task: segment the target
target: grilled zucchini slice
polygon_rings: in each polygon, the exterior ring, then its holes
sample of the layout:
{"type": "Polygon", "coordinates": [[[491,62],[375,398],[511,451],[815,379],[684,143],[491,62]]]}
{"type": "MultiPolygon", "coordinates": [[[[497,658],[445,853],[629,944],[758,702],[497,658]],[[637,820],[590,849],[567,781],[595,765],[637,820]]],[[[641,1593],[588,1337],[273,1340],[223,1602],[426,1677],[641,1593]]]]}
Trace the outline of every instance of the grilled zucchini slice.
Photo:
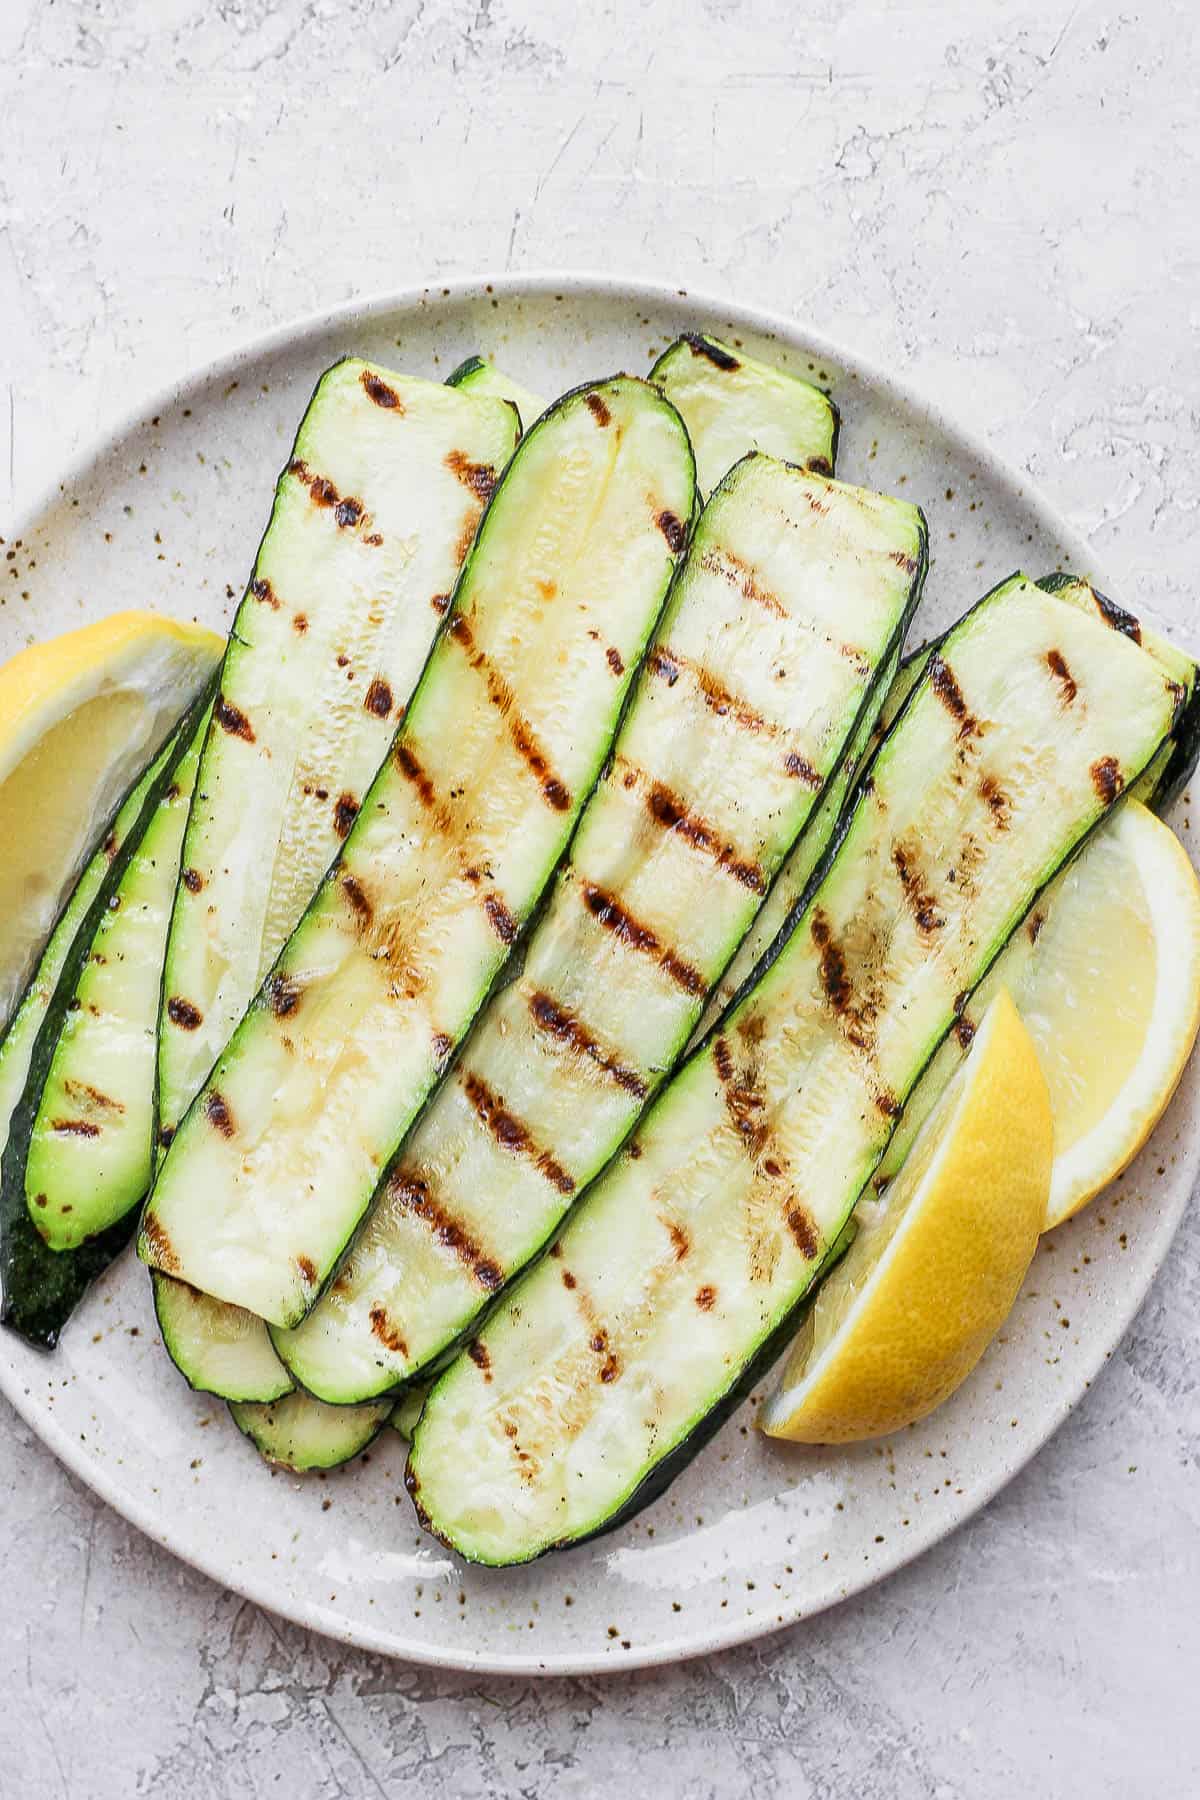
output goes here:
{"type": "Polygon", "coordinates": [[[688,436],[675,410],[649,384],[620,376],[566,395],[528,433],[501,480],[456,588],[454,603],[386,761],[331,871],[176,1134],[144,1214],[138,1250],[150,1265],[280,1325],[296,1325],[317,1299],[382,1176],[530,918],[599,772],[628,688],[683,551],[694,504],[694,465],[688,436]]]}
{"type": "Polygon", "coordinates": [[[375,1207],[331,1290],[296,1330],[275,1332],[275,1346],[300,1384],[329,1402],[357,1401],[410,1382],[468,1330],[495,1291],[538,1252],[575,1198],[615,1151],[687,1042],[708,991],[752,921],[786,854],[883,697],[885,676],[921,591],[927,532],[917,508],[751,453],[725,478],[706,507],[605,772],[586,810],[518,976],[499,993],[378,1194],[375,1207]]]}
{"type": "Polygon", "coordinates": [[[984,973],[1033,899],[1152,758],[1172,726],[1180,696],[1157,662],[1101,622],[1016,575],[991,593],[944,640],[874,758],[824,874],[746,993],[667,1087],[545,1257],[509,1294],[433,1388],[415,1427],[407,1479],[421,1519],[464,1557],[495,1564],[517,1563],[612,1527],[652,1499],[708,1438],[793,1331],[797,1315],[879,1161],[909,1090],[955,1018],[956,1005],[984,973]]]}

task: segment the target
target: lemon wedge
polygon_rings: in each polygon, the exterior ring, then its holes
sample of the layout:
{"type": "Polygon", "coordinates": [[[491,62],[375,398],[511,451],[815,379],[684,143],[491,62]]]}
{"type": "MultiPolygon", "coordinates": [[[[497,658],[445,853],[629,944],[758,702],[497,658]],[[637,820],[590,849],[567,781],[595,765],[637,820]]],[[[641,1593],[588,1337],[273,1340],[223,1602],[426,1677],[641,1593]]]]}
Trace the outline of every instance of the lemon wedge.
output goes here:
{"type": "Polygon", "coordinates": [[[1168,826],[1131,797],[1120,806],[1040,900],[969,1002],[959,1031],[944,1042],[911,1098],[879,1170],[881,1182],[896,1175],[923,1118],[961,1056],[960,1038],[969,1037],[995,991],[1006,986],[1030,1032],[1048,1083],[1055,1125],[1055,1158],[1045,1230],[1063,1223],[1112,1181],[1143,1146],[1175,1091],[1200,1026],[1200,886],[1185,850],[1168,826]]]}
{"type": "Polygon", "coordinates": [[[69,889],[121,797],[216,665],[225,641],[207,629],[142,612],[122,612],[19,652],[0,668],[0,944],[0,1028],[9,1017],[69,889]]]}
{"type": "Polygon", "coordinates": [[[968,1055],[935,1104],[899,1174],[879,1198],[859,1201],[852,1243],[821,1286],[774,1390],[761,1409],[758,1424],[770,1435],[808,1443],[847,1443],[896,1431],[925,1416],[950,1395],[973,1369],[1014,1303],[1039,1239],[1050,1184],[1053,1132],[1050,1098],[1034,1046],[1009,995],[1001,990],[990,1006],[968,1055]]]}

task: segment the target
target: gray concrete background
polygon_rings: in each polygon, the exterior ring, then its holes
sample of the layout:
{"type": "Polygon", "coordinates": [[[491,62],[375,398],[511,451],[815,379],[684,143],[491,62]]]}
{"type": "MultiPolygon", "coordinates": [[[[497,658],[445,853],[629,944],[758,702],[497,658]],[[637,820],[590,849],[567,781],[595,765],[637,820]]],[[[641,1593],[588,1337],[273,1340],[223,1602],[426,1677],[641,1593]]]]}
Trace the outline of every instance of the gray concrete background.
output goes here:
{"type": "MultiPolygon", "coordinates": [[[[1200,625],[1195,599],[1200,321],[1200,49],[1190,6],[912,0],[908,3],[540,0],[0,0],[0,498],[4,512],[137,396],[260,328],[345,297],[480,268],[592,267],[716,290],[793,313],[905,373],[1023,466],[1093,539],[1135,610],[1200,625]]],[[[1057,1438],[988,1510],[939,1549],[865,1598],[758,1645],[655,1675],[542,1683],[445,1676],[337,1648],[228,1595],[143,1539],[64,1473],[0,1401],[0,1515],[6,1589],[0,1613],[0,1795],[212,1797],[579,1796],[601,1792],[816,1800],[1192,1796],[1200,1786],[1194,1673],[1200,1659],[1200,1400],[1193,1368],[1200,1224],[1193,1216],[1123,1348],[1057,1438]]]]}

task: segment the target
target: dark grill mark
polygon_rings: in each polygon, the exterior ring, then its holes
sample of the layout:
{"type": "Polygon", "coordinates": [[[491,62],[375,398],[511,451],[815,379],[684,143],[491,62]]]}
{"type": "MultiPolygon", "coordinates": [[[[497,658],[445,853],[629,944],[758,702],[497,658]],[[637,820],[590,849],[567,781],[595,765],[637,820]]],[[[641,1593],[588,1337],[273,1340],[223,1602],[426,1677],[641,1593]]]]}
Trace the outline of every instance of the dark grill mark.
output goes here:
{"type": "Polygon", "coordinates": [[[106,1094],[91,1084],[68,1076],[63,1082],[64,1092],[68,1098],[85,1103],[89,1108],[123,1115],[126,1109],[124,1103],[106,1094]]]}
{"type": "Polygon", "coordinates": [[[890,552],[891,560],[907,574],[911,575],[915,573],[919,565],[917,560],[905,551],[898,549],[890,552]]]}
{"type": "Polygon", "coordinates": [[[885,1117],[896,1119],[902,1110],[900,1102],[894,1094],[888,1089],[878,1089],[875,1094],[875,1103],[878,1109],[885,1117]]]}
{"type": "Polygon", "coordinates": [[[1122,791],[1124,784],[1124,779],[1118,762],[1113,756],[1104,756],[1092,764],[1090,772],[1095,789],[1104,805],[1111,806],[1122,791]]]}
{"type": "Polygon", "coordinates": [[[197,869],[190,867],[182,871],[181,879],[186,889],[193,894],[199,893],[204,885],[204,878],[197,869]]]}
{"type": "Polygon", "coordinates": [[[815,791],[820,789],[823,784],[823,780],[820,774],[806,758],[794,752],[789,752],[785,758],[784,766],[788,775],[801,780],[815,791]]]}
{"type": "Polygon", "coordinates": [[[444,1063],[450,1055],[454,1047],[452,1038],[444,1033],[434,1033],[432,1040],[432,1049],[436,1062],[440,1065],[444,1063]]]}
{"type": "Polygon", "coordinates": [[[1053,648],[1046,653],[1046,661],[1051,671],[1062,684],[1064,702],[1069,705],[1076,698],[1078,687],[1061,652],[1057,649],[1053,648]]]}
{"type": "Polygon", "coordinates": [[[491,1134],[503,1148],[527,1157],[558,1192],[568,1196],[575,1191],[575,1182],[548,1150],[539,1149],[525,1124],[504,1108],[502,1099],[474,1072],[466,1072],[461,1085],[480,1119],[491,1134]]]}
{"type": "Polygon", "coordinates": [[[206,1096],[204,1102],[204,1112],[209,1121],[220,1134],[228,1139],[233,1137],[236,1127],[232,1114],[227,1103],[221,1093],[215,1089],[211,1089],[206,1096]]]}
{"type": "Polygon", "coordinates": [[[969,1049],[975,1035],[976,1028],[969,1018],[964,1014],[956,1020],[954,1029],[957,1040],[964,1051],[969,1049]]]}
{"type": "Polygon", "coordinates": [[[646,797],[647,810],[658,824],[714,859],[716,864],[753,892],[762,895],[766,892],[766,879],[756,865],[740,859],[732,845],[722,843],[717,833],[701,818],[689,812],[680,800],[663,783],[653,783],[646,797]]]}
{"type": "Polygon", "coordinates": [[[746,600],[754,602],[777,617],[787,617],[787,610],[776,596],[761,586],[753,570],[729,550],[709,549],[701,558],[702,569],[720,576],[738,591],[746,600]]]}
{"type": "Polygon", "coordinates": [[[269,579],[261,577],[255,577],[250,584],[250,593],[258,601],[267,605],[274,610],[278,610],[281,605],[269,579]]]}
{"type": "Polygon", "coordinates": [[[1142,641],[1141,623],[1137,618],[1103,595],[1093,590],[1093,596],[1096,607],[1104,621],[1113,629],[1127,636],[1140,645],[1142,641]]]}
{"type": "Polygon", "coordinates": [[[811,920],[811,934],[819,953],[821,983],[827,997],[836,1012],[843,1013],[849,1008],[853,997],[853,992],[847,971],[844,954],[832,935],[827,917],[820,908],[815,908],[811,920]]]}
{"type": "Polygon", "coordinates": [[[430,603],[435,612],[443,615],[449,608],[451,596],[446,593],[432,595],[430,603]]]}
{"type": "Polygon", "coordinates": [[[482,673],[490,701],[505,719],[512,742],[538,780],[544,797],[555,810],[567,811],[571,804],[571,793],[554,772],[532,728],[516,706],[512,688],[483,651],[477,648],[469,623],[463,615],[458,614],[449,628],[450,634],[469,655],[471,666],[482,673]]]}
{"type": "Polygon", "coordinates": [[[313,474],[301,459],[293,459],[287,470],[307,487],[313,503],[321,508],[333,508],[336,522],[340,528],[356,527],[365,516],[363,504],[357,498],[341,496],[335,485],[325,477],[313,474]]]}
{"type": "Polygon", "coordinates": [[[498,483],[497,473],[491,465],[473,462],[460,450],[451,450],[444,459],[446,467],[453,473],[457,480],[470,490],[485,505],[490,499],[498,483]]]}
{"type": "Polygon", "coordinates": [[[698,1308],[703,1311],[711,1310],[716,1300],[716,1289],[711,1285],[705,1284],[698,1289],[695,1296],[695,1302],[698,1308]]]}
{"type": "Polygon", "coordinates": [[[785,1215],[786,1224],[794,1240],[806,1259],[811,1261],[817,1256],[820,1246],[820,1239],[814,1223],[808,1212],[797,1199],[793,1199],[785,1215]]]}
{"type": "Polygon", "coordinates": [[[302,613],[298,613],[292,618],[293,629],[300,635],[304,635],[307,631],[309,626],[309,622],[306,615],[302,613]]]}
{"type": "Polygon", "coordinates": [[[359,803],[352,794],[342,793],[334,804],[334,826],[336,834],[343,840],[348,836],[359,811],[359,803]]]}
{"type": "MultiPolygon", "coordinates": [[[[106,838],[102,847],[103,853],[110,862],[115,855],[118,847],[118,841],[115,831],[110,831],[106,838]]],[[[168,789],[166,798],[170,799],[175,797],[168,789]]]]}
{"type": "Polygon", "coordinates": [[[621,1371],[620,1361],[611,1350],[607,1331],[601,1328],[594,1333],[589,1342],[589,1347],[595,1354],[605,1358],[599,1370],[599,1378],[602,1383],[608,1383],[617,1378],[621,1371]]]}
{"type": "Polygon", "coordinates": [[[379,407],[403,413],[405,409],[398,393],[369,369],[364,369],[361,373],[360,378],[363,388],[371,400],[379,407]]]}
{"type": "Polygon", "coordinates": [[[625,673],[625,665],[618,649],[614,646],[609,646],[606,651],[606,659],[615,676],[619,678],[625,673]]]}
{"type": "Polygon", "coordinates": [[[172,996],[167,1000],[166,1011],[170,1022],[183,1030],[196,1030],[203,1021],[203,1015],[195,1005],[182,997],[172,996]]]}
{"type": "Polygon", "coordinates": [[[380,719],[386,719],[392,710],[393,702],[392,690],[386,681],[378,676],[372,680],[367,689],[363,701],[364,709],[380,719]]]}
{"type": "Polygon", "coordinates": [[[577,1285],[577,1279],[569,1270],[565,1269],[562,1272],[562,1281],[565,1288],[569,1291],[575,1289],[577,1285]]]}
{"type": "Polygon", "coordinates": [[[51,1122],[51,1130],[56,1134],[89,1138],[94,1138],[100,1135],[100,1127],[96,1124],[88,1121],[69,1119],[60,1119],[51,1122]]]}
{"type": "Polygon", "coordinates": [[[809,458],[804,465],[808,472],[828,478],[832,477],[833,469],[832,464],[826,456],[818,454],[809,458]]]}
{"type": "Polygon", "coordinates": [[[388,1180],[387,1191],[388,1199],[421,1220],[429,1227],[437,1242],[450,1251],[471,1273],[480,1286],[489,1292],[495,1292],[502,1284],[503,1277],[501,1269],[433,1197],[424,1178],[397,1173],[388,1180]]]}
{"type": "Polygon", "coordinates": [[[938,913],[935,898],[923,881],[917,862],[917,856],[902,844],[897,844],[893,850],[893,859],[905,898],[912,912],[919,931],[925,936],[931,935],[945,924],[945,917],[938,913]]]}
{"type": "Polygon", "coordinates": [[[140,1235],[143,1242],[151,1251],[154,1265],[168,1274],[178,1273],[181,1265],[168,1234],[160,1221],[152,1211],[148,1211],[142,1222],[140,1235]]]}
{"type": "Polygon", "coordinates": [[[372,1332],[389,1351],[403,1358],[408,1357],[408,1345],[382,1305],[377,1305],[370,1310],[369,1319],[372,1332]]]}
{"type": "Polygon", "coordinates": [[[755,1160],[760,1156],[770,1137],[769,1127],[762,1116],[766,1107],[766,1098],[755,1082],[753,1067],[743,1072],[737,1072],[727,1039],[719,1037],[714,1046],[714,1060],[721,1083],[726,1110],[749,1156],[755,1160]]]}
{"type": "Polygon", "coordinates": [[[499,897],[490,893],[484,898],[483,905],[488,918],[497,934],[505,944],[511,945],[517,936],[518,926],[517,921],[499,897]]]}
{"type": "Polygon", "coordinates": [[[930,657],[928,668],[928,680],[935,694],[959,724],[958,734],[960,739],[979,734],[979,722],[970,714],[954,671],[936,650],[930,657]]]}
{"type": "Polygon", "coordinates": [[[303,991],[301,984],[284,971],[277,971],[268,977],[263,990],[266,1005],[275,1016],[280,1018],[292,1016],[299,1007],[303,991]]]}
{"type": "Polygon", "coordinates": [[[355,914],[361,928],[365,928],[373,917],[373,907],[360,883],[353,874],[346,872],[342,875],[341,885],[347,900],[355,914]]]}
{"type": "Polygon", "coordinates": [[[219,725],[228,733],[252,744],[255,740],[255,734],[249,720],[243,711],[225,698],[224,694],[218,694],[214,704],[213,715],[219,725]]]}
{"type": "Polygon", "coordinates": [[[611,411],[599,393],[592,391],[585,395],[585,404],[600,428],[607,427],[611,422],[611,411]]]}
{"type": "Polygon", "coordinates": [[[683,1261],[689,1253],[691,1246],[690,1239],[685,1229],[676,1220],[665,1220],[664,1223],[671,1241],[674,1256],[676,1261],[683,1261]]]}
{"type": "Polygon", "coordinates": [[[666,540],[673,554],[678,554],[682,549],[686,540],[686,529],[684,525],[672,511],[665,509],[657,514],[656,524],[666,540]]]}
{"type": "Polygon", "coordinates": [[[674,687],[685,667],[689,670],[706,705],[719,717],[730,716],[747,729],[777,731],[777,727],[769,723],[762,714],[736,695],[707,670],[678,653],[657,646],[650,654],[648,665],[652,672],[666,681],[668,687],[674,687]]]}
{"type": "Polygon", "coordinates": [[[305,1284],[311,1288],[317,1284],[317,1270],[313,1261],[305,1255],[300,1255],[295,1259],[297,1268],[305,1284]]]}
{"type": "Polygon", "coordinates": [[[467,1354],[471,1360],[481,1372],[485,1382],[490,1383],[492,1379],[490,1356],[485,1344],[480,1339],[472,1339],[467,1346],[467,1354]]]}
{"type": "Polygon", "coordinates": [[[1007,830],[1010,821],[1011,802],[992,774],[986,774],[979,784],[979,793],[989,808],[997,830],[1007,830]]]}
{"type": "Polygon", "coordinates": [[[699,997],[706,993],[706,985],[701,975],[660,941],[652,930],[638,921],[619,904],[614,897],[590,883],[584,883],[581,890],[586,907],[600,924],[633,949],[654,957],[673,981],[687,992],[699,997]]]}
{"type": "Polygon", "coordinates": [[[636,1071],[623,1065],[603,1048],[587,1027],[564,1007],[544,992],[539,991],[530,997],[529,1009],[536,1026],[589,1058],[620,1087],[638,1099],[645,1099],[647,1091],[646,1084],[636,1071]]]}
{"type": "Polygon", "coordinates": [[[416,757],[405,743],[399,743],[395,751],[395,761],[400,770],[416,788],[422,804],[431,808],[436,802],[436,790],[416,757]]]}
{"type": "Polygon", "coordinates": [[[1031,942],[1036,945],[1045,921],[1045,915],[1035,911],[1028,920],[1026,929],[1031,942]]]}
{"type": "Polygon", "coordinates": [[[741,366],[738,360],[723,346],[698,334],[684,334],[684,339],[693,355],[706,359],[719,369],[728,373],[734,372],[741,366]]]}

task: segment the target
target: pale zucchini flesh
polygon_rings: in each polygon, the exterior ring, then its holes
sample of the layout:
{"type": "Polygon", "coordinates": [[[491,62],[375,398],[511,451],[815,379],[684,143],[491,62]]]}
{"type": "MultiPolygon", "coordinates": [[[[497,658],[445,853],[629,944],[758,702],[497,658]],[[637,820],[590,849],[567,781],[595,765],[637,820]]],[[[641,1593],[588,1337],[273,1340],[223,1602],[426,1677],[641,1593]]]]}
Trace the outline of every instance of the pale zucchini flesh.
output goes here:
{"type": "Polygon", "coordinates": [[[526,925],[598,774],[629,685],[683,549],[694,504],[692,449],[677,413],[649,384],[618,376],[567,395],[527,435],[502,478],[458,583],[452,608],[386,761],[330,873],[177,1133],[143,1216],[138,1251],[149,1264],[280,1325],[295,1325],[315,1302],[380,1179],[526,925]]]}
{"type": "Polygon", "coordinates": [[[839,422],[837,410],[826,394],[811,382],[754,358],[708,334],[691,333],[676,340],[654,364],[650,377],[678,409],[687,424],[696,454],[698,487],[702,495],[708,496],[746,450],[759,450],[828,477],[835,467],[839,422]]]}
{"type": "Polygon", "coordinates": [[[1149,761],[1171,728],[1179,696],[1151,658],[1092,618],[1016,576],[989,595],[947,636],[875,757],[823,877],[747,992],[670,1084],[542,1261],[516,1285],[431,1391],[415,1429],[407,1479],[421,1518],[449,1545],[470,1559],[507,1565],[606,1530],[653,1497],[719,1424],[747,1382],[782,1345],[880,1158],[907,1093],[954,1019],[959,997],[977,983],[1035,896],[1149,761]]]}
{"type": "Polygon", "coordinates": [[[758,911],[781,864],[878,701],[924,579],[926,533],[917,508],[751,453],[725,478],[706,507],[600,782],[514,979],[499,992],[378,1194],[374,1209],[330,1290],[297,1329],[274,1332],[275,1346],[302,1387],[333,1403],[359,1400],[412,1381],[469,1329],[495,1293],[541,1248],[568,1208],[615,1151],[685,1044],[709,990],[758,911]]]}
{"type": "Polygon", "coordinates": [[[301,1392],[291,1392],[273,1403],[232,1402],[229,1410],[239,1430],[248,1437],[265,1461],[297,1473],[327,1469],[341,1465],[366,1450],[388,1420],[395,1403],[391,1400],[358,1406],[329,1407],[301,1392]]]}
{"type": "Polygon", "coordinates": [[[180,864],[180,854],[208,713],[196,728],[100,920],[55,1047],[33,1127],[25,1171],[26,1202],[33,1225],[53,1251],[69,1251],[116,1223],[145,1197],[153,1174],[156,1028],[167,930],[180,864]]]}
{"type": "Polygon", "coordinates": [[[475,355],[468,358],[455,369],[447,379],[447,385],[507,402],[516,408],[522,430],[529,430],[546,409],[547,401],[480,355],[475,355]]]}
{"type": "Polygon", "coordinates": [[[511,406],[348,358],[329,370],[318,384],[277,487],[273,511],[233,625],[188,827],[166,958],[159,1054],[160,1135],[168,1140],[347,835],[364,794],[384,757],[421,670],[490,491],[516,443],[518,422],[511,406]]]}

